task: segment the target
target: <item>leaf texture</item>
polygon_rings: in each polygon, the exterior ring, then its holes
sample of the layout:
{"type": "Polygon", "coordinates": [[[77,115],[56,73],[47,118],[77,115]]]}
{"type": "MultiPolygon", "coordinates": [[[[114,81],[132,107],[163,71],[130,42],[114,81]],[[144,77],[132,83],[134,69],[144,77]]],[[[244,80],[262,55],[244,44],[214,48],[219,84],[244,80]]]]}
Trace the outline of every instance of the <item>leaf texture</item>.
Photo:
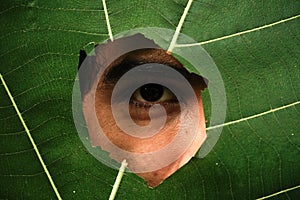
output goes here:
{"type": "MultiPolygon", "coordinates": [[[[149,189],[142,179],[133,174],[125,174],[117,195],[117,199],[253,199],[273,194],[280,199],[295,199],[300,196],[299,135],[300,83],[299,50],[300,42],[300,1],[219,1],[193,1],[180,32],[193,37],[198,43],[265,26],[286,19],[292,19],[275,25],[202,45],[214,60],[220,71],[225,84],[227,99],[227,115],[222,134],[214,149],[203,159],[195,158],[169,178],[161,185],[153,190],[149,189]]],[[[21,0],[2,2],[0,8],[1,28],[0,71],[49,171],[59,193],[63,199],[108,199],[117,172],[99,162],[89,154],[79,139],[72,118],[72,89],[77,70],[79,49],[91,49],[93,45],[109,38],[102,2],[98,0],[54,1],[21,0]]],[[[0,86],[0,186],[0,199],[53,199],[57,197],[25,131],[2,82],[0,86]]],[[[161,27],[175,30],[188,1],[177,0],[124,0],[124,1],[106,1],[112,33],[116,34],[129,29],[140,27],[161,27]]],[[[209,93],[204,91],[203,97],[206,119],[210,117],[209,93]]]]}

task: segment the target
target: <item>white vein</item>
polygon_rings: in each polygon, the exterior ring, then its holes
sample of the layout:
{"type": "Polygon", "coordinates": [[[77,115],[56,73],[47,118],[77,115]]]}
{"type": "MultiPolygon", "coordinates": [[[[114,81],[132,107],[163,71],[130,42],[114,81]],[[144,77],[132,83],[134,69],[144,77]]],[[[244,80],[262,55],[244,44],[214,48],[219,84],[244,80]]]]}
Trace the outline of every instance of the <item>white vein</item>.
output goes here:
{"type": "Polygon", "coordinates": [[[126,161],[127,160],[123,160],[116,179],[112,190],[110,195],[109,200],[114,200],[115,197],[121,181],[123,175],[126,168],[128,164],[126,161]]]}
{"type": "Polygon", "coordinates": [[[210,130],[226,126],[234,124],[245,121],[252,119],[268,114],[273,113],[280,110],[285,109],[290,107],[295,106],[298,104],[300,104],[300,101],[299,101],[292,103],[284,106],[269,110],[270,111],[267,111],[254,115],[239,119],[239,120],[232,121],[222,124],[214,126],[209,127],[205,130],[210,130]]]}
{"type": "Polygon", "coordinates": [[[1,74],[0,73],[0,78],[5,89],[9,97],[22,124],[32,145],[41,164],[44,170],[56,195],[59,200],[61,200],[62,199],[59,193],[51,176],[43,160],[35,142],[31,135],[31,134],[16,104],[12,95],[11,94],[9,89],[6,83],[1,74]]]}
{"type": "Polygon", "coordinates": [[[106,1],[104,0],[102,0],[103,6],[104,11],[107,25],[107,27],[109,35],[111,41],[113,41],[113,37],[112,30],[110,24],[108,13],[108,11],[106,5],[106,1]]]}
{"type": "Polygon", "coordinates": [[[189,0],[186,6],[179,22],[174,34],[171,42],[167,51],[168,53],[172,52],[173,49],[176,45],[177,40],[180,33],[180,31],[187,15],[190,8],[192,4],[193,0],[189,0]]]}
{"type": "Polygon", "coordinates": [[[201,42],[197,43],[185,44],[176,44],[175,47],[189,47],[193,46],[202,45],[215,42],[218,41],[227,39],[238,36],[260,30],[272,27],[276,25],[278,25],[284,23],[288,21],[294,20],[300,17],[300,15],[298,15],[278,21],[273,23],[258,27],[244,31],[229,35],[214,39],[201,42]]]}
{"type": "Polygon", "coordinates": [[[300,188],[300,185],[297,186],[283,190],[267,196],[259,198],[256,200],[261,200],[276,196],[283,193],[293,190],[300,188]]]}

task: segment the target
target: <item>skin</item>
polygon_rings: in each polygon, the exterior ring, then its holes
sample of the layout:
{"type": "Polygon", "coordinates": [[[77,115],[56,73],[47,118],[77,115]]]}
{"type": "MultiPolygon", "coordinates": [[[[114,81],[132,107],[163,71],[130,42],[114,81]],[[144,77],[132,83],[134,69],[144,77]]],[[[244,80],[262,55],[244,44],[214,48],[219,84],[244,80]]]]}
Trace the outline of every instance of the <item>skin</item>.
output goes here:
{"type": "MultiPolygon", "coordinates": [[[[182,72],[182,73],[189,81],[197,97],[198,104],[191,108],[193,110],[198,110],[200,115],[200,119],[188,119],[191,120],[198,120],[197,134],[190,145],[187,149],[178,149],[178,151],[183,151],[179,157],[171,163],[159,169],[153,171],[149,171],[136,174],[145,180],[150,187],[155,187],[189,161],[196,153],[206,138],[205,127],[205,122],[201,96],[201,92],[206,86],[202,77],[188,73],[176,59],[172,56],[167,54],[164,50],[151,49],[134,52],[120,58],[113,63],[106,71],[103,77],[100,78],[98,83],[93,83],[92,89],[88,93],[83,96],[83,110],[90,135],[95,136],[99,131],[95,124],[98,122],[106,136],[113,144],[122,149],[134,153],[146,153],[156,151],[168,145],[174,138],[178,132],[180,127],[180,106],[178,102],[174,102],[175,96],[163,102],[142,102],[133,96],[132,101],[128,106],[129,112],[133,121],[140,126],[144,126],[150,124],[149,109],[155,104],[160,104],[165,108],[167,115],[166,122],[164,126],[158,133],[151,137],[145,138],[134,137],[122,131],[117,125],[113,116],[111,108],[111,98],[113,89],[116,82],[114,78],[113,68],[124,62],[135,63],[147,62],[162,63],[182,72]],[[96,115],[90,114],[95,111],[96,115]],[[95,106],[92,109],[93,102],[95,106]]],[[[110,152],[111,157],[120,162],[125,158],[118,157],[117,152],[110,152]]],[[[101,143],[101,140],[95,139],[94,144],[101,146],[104,150],[108,145],[101,143]]],[[[151,161],[140,159],[133,161],[138,165],[139,163],[144,164],[151,161]]],[[[185,127],[185,131],[194,131],[196,127],[185,127]]],[[[134,167],[129,161],[128,168],[133,169],[134,167]]],[[[159,112],[154,116],[159,119],[160,115],[159,112]]],[[[96,57],[97,62],[100,62],[96,57]]],[[[163,156],[161,160],[165,159],[163,156]]]]}

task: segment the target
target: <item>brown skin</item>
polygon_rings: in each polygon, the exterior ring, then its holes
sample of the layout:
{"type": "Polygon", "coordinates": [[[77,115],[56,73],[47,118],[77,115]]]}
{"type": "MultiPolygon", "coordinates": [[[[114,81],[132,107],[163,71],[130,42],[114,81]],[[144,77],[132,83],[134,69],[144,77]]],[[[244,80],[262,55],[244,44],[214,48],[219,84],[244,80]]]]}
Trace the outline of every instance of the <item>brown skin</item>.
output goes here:
{"type": "MultiPolygon", "coordinates": [[[[178,102],[155,102],[164,106],[167,114],[167,119],[164,128],[157,134],[148,138],[140,138],[134,137],[125,133],[118,127],[112,114],[111,105],[111,97],[115,82],[116,82],[114,73],[111,69],[125,62],[134,63],[161,63],[172,67],[181,71],[184,76],[188,79],[197,97],[198,103],[193,110],[199,110],[200,115],[198,133],[189,147],[179,157],[176,161],[162,168],[151,172],[139,173],[137,175],[145,179],[150,187],[155,187],[189,161],[195,154],[203,143],[206,137],[205,128],[205,122],[201,96],[201,92],[206,86],[202,77],[188,73],[178,61],[173,56],[169,55],[162,49],[145,49],[132,52],[116,60],[105,72],[103,76],[98,83],[94,83],[94,87],[96,88],[95,97],[95,109],[98,122],[105,134],[113,144],[127,151],[137,153],[145,153],[154,151],[160,149],[168,144],[173,140],[179,129],[180,121],[180,107],[178,102]]],[[[147,125],[150,121],[149,114],[148,114],[150,106],[137,106],[133,103],[130,103],[129,108],[129,112],[134,122],[140,126],[147,125]]],[[[92,134],[96,134],[97,130],[91,117],[92,110],[90,107],[94,95],[87,93],[83,98],[83,110],[90,135],[92,134]]],[[[196,127],[188,127],[187,130],[194,130],[196,127]]],[[[128,166],[129,170],[131,167],[130,162],[128,166]]],[[[139,162],[148,162],[143,160],[138,161],[139,162]]],[[[123,160],[117,160],[120,162],[123,160]]]]}

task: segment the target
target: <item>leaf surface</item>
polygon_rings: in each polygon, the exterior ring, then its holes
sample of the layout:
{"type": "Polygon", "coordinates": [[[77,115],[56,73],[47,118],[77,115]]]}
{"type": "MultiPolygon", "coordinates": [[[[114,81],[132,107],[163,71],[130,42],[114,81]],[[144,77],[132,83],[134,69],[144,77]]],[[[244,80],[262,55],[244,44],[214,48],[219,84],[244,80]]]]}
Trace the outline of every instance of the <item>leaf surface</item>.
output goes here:
{"type": "MultiPolygon", "coordinates": [[[[117,195],[117,199],[254,199],[272,194],[281,199],[295,199],[300,196],[299,188],[284,192],[290,188],[299,187],[300,183],[299,147],[300,71],[299,60],[300,32],[300,1],[204,1],[193,1],[181,31],[198,41],[203,42],[249,30],[254,31],[204,44],[203,46],[214,60],[220,71],[224,81],[227,98],[227,118],[221,137],[211,153],[202,159],[195,158],[154,190],[149,189],[142,179],[133,174],[125,174],[117,195]],[[252,29],[293,17],[293,19],[257,30],[252,29]],[[279,194],[274,193],[284,191],[279,194]]],[[[102,4],[100,0],[78,1],[36,1],[22,0],[1,2],[0,10],[1,26],[0,71],[9,89],[60,194],[63,199],[108,199],[117,172],[99,162],[89,154],[79,139],[72,119],[72,89],[77,70],[79,50],[92,48],[94,44],[109,38],[102,4]]],[[[0,164],[0,199],[55,199],[56,195],[29,139],[2,83],[0,89],[0,164]]],[[[170,0],[122,0],[124,1],[106,1],[113,35],[136,27],[161,27],[175,30],[188,1],[170,0]]],[[[208,91],[204,95],[205,113],[208,120],[210,112],[208,91]]]]}

